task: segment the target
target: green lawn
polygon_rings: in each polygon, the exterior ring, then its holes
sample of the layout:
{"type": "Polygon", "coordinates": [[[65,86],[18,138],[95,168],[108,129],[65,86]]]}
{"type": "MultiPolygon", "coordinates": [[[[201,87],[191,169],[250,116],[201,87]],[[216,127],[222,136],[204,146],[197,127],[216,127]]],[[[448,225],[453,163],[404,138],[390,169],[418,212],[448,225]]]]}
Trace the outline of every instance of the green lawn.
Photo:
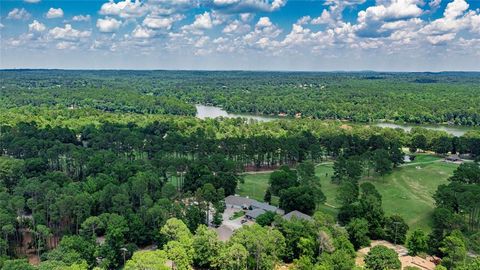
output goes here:
{"type": "MultiPolygon", "coordinates": [[[[268,184],[270,173],[266,172],[259,172],[254,174],[246,174],[244,177],[244,183],[239,183],[236,193],[242,196],[247,196],[253,199],[263,202],[264,196],[269,184],[268,184]]],[[[272,195],[272,204],[278,205],[278,197],[272,195]]]]}
{"type": "MultiPolygon", "coordinates": [[[[387,216],[396,213],[401,215],[413,229],[420,228],[430,231],[429,218],[432,213],[434,206],[434,201],[432,197],[439,184],[444,184],[448,182],[448,178],[453,172],[458,165],[441,162],[438,157],[426,155],[419,155],[415,161],[411,164],[395,169],[393,173],[384,177],[376,176],[361,181],[369,181],[374,184],[382,195],[383,199],[383,206],[387,216]]],[[[335,215],[337,211],[338,204],[335,200],[338,188],[336,184],[331,183],[330,179],[333,173],[332,165],[321,165],[316,167],[316,173],[320,180],[322,186],[322,190],[327,198],[326,205],[321,206],[320,210],[330,214],[335,215]]],[[[243,196],[247,196],[262,201],[266,190],[268,187],[268,180],[270,173],[245,174],[245,183],[239,185],[237,193],[243,196]]],[[[274,203],[278,202],[278,198],[274,198],[274,203]]]]}

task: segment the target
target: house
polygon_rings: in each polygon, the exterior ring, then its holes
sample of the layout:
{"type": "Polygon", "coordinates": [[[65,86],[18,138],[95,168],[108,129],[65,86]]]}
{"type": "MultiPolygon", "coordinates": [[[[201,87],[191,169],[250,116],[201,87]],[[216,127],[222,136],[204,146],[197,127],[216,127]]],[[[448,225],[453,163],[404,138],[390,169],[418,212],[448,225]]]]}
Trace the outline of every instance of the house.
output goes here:
{"type": "Polygon", "coordinates": [[[445,158],[446,163],[447,162],[462,162],[462,159],[457,155],[451,155],[445,158]]]}
{"type": "Polygon", "coordinates": [[[259,216],[267,212],[263,209],[257,208],[256,209],[250,210],[245,214],[245,216],[247,219],[254,220],[259,216]]]}
{"type": "Polygon", "coordinates": [[[283,210],[275,206],[252,199],[240,196],[235,195],[231,195],[227,197],[224,199],[227,208],[235,208],[239,209],[248,210],[261,209],[265,211],[269,211],[274,212],[280,215],[281,215],[285,214],[283,210]]]}
{"type": "Polygon", "coordinates": [[[309,221],[313,220],[312,217],[299,211],[295,210],[291,212],[290,212],[282,217],[284,219],[289,221],[293,218],[301,220],[305,220],[309,221]]]}

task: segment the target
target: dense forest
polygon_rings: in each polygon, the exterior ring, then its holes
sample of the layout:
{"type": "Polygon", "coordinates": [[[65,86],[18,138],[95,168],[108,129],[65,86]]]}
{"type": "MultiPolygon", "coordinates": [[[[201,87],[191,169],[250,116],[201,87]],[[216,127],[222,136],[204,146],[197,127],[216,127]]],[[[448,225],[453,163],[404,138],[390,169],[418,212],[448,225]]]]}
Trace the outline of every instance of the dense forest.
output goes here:
{"type": "Polygon", "coordinates": [[[106,111],[145,113],[162,113],[178,115],[194,115],[195,111],[193,105],[186,105],[182,101],[192,104],[197,103],[218,105],[231,112],[294,116],[300,114],[304,117],[347,120],[358,122],[369,122],[385,120],[413,123],[445,123],[457,125],[474,126],[480,125],[480,76],[476,73],[386,73],[364,72],[359,73],[269,72],[239,72],[165,71],[73,71],[51,70],[2,70],[0,74],[0,82],[2,89],[0,100],[2,107],[35,106],[58,106],[74,108],[95,108],[106,111]]]}
{"type": "MultiPolygon", "coordinates": [[[[474,95],[479,78],[470,74],[359,74],[211,72],[120,71],[1,71],[0,122],[0,269],[46,269],[272,269],[280,263],[289,263],[296,269],[322,269],[345,270],[355,269],[355,251],[378,239],[406,245],[411,254],[434,254],[443,258],[440,267],[458,270],[478,269],[480,261],[471,257],[480,251],[479,179],[480,133],[472,131],[461,137],[453,137],[444,132],[415,128],[411,132],[347,123],[337,120],[295,119],[262,123],[236,119],[196,119],[194,103],[198,102],[229,106],[235,102],[238,111],[252,111],[271,114],[284,111],[283,102],[300,107],[284,112],[293,113],[314,106],[311,116],[362,121],[384,118],[401,120],[411,114],[425,114],[435,107],[433,103],[413,102],[431,95],[432,99],[444,98],[441,109],[455,111],[461,103],[473,112],[442,117],[440,112],[431,113],[437,118],[422,118],[425,122],[464,121],[459,119],[475,119],[470,125],[478,124],[478,104],[474,95]],[[361,176],[367,174],[387,175],[403,163],[406,147],[411,153],[429,151],[437,155],[463,154],[472,160],[459,166],[447,185],[440,185],[434,197],[436,205],[431,232],[416,230],[411,233],[400,215],[385,215],[382,206],[383,198],[372,184],[358,182],[361,176]],[[273,195],[279,197],[279,206],[288,212],[296,210],[312,216],[311,220],[285,219],[271,212],[265,213],[255,225],[242,227],[227,241],[220,241],[212,228],[221,224],[225,205],[224,198],[235,193],[245,170],[257,170],[274,168],[265,201],[270,202],[273,195]],[[331,180],[342,189],[337,199],[342,205],[336,218],[323,213],[318,206],[326,201],[314,172],[315,164],[326,160],[333,161],[334,173],[331,180]],[[345,115],[329,116],[315,115],[332,105],[337,113],[348,98],[346,92],[359,94],[358,103],[353,102],[345,108],[345,115]],[[298,83],[321,86],[332,95],[324,103],[314,102],[318,91],[298,87],[298,83]],[[404,107],[395,103],[409,104],[407,95],[412,95],[412,107],[404,112],[397,111],[399,119],[384,116],[404,107]],[[254,102],[262,102],[263,111],[247,109],[255,104],[245,100],[261,94],[254,102]],[[289,98],[272,98],[287,89],[295,89],[289,98]],[[25,259],[28,255],[38,260],[32,266],[25,259]],[[362,88],[342,91],[350,83],[362,88]],[[374,116],[360,108],[378,109],[374,116]],[[369,116],[365,119],[355,118],[364,113],[369,116]],[[281,106],[268,112],[267,106],[281,106]],[[245,89],[256,95],[242,94],[245,89]],[[337,83],[337,94],[331,89],[337,83]],[[389,90],[379,90],[389,84],[389,90]]],[[[398,256],[389,249],[380,247],[371,249],[365,260],[365,269],[400,269],[398,256]]]]}

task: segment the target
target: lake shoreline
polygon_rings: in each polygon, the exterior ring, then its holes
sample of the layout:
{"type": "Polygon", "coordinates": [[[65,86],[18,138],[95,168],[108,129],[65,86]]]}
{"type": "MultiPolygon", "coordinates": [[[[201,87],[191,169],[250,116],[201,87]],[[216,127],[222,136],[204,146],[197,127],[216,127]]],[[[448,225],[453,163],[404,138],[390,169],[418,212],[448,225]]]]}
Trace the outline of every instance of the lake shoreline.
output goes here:
{"type": "MultiPolygon", "coordinates": [[[[370,123],[357,123],[346,121],[346,123],[350,123],[358,125],[367,125],[385,128],[390,128],[394,129],[399,128],[409,133],[414,128],[423,128],[438,131],[443,131],[451,135],[458,137],[462,136],[469,131],[476,130],[480,131],[480,129],[475,127],[443,125],[441,124],[436,125],[428,124],[418,124],[398,123],[387,121],[381,121],[370,123]]],[[[297,119],[293,117],[270,116],[250,114],[246,113],[244,114],[230,113],[221,107],[217,106],[197,104],[195,106],[197,110],[196,118],[202,119],[222,117],[227,118],[244,118],[248,120],[255,120],[261,122],[266,122],[285,119],[290,120],[297,119]]]]}

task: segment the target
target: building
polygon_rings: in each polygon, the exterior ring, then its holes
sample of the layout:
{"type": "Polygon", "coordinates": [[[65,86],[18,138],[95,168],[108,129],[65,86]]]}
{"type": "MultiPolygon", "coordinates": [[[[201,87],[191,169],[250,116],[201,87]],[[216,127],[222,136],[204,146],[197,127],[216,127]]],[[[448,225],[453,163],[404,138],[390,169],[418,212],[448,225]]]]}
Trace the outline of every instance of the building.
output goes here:
{"type": "Polygon", "coordinates": [[[266,211],[262,209],[256,208],[257,209],[249,210],[245,215],[245,216],[247,219],[254,220],[259,216],[265,213],[266,213],[266,211]]]}
{"type": "Polygon", "coordinates": [[[451,155],[445,158],[446,163],[447,162],[462,162],[462,159],[457,155],[451,155]]]}
{"type": "Polygon", "coordinates": [[[284,219],[289,221],[293,218],[301,220],[305,220],[309,221],[313,220],[312,217],[299,211],[295,210],[291,212],[290,212],[282,217],[284,219]]]}
{"type": "Polygon", "coordinates": [[[231,195],[225,198],[225,203],[227,208],[234,208],[246,210],[251,210],[260,209],[265,211],[265,212],[269,211],[274,212],[280,215],[281,215],[285,214],[283,210],[275,206],[252,199],[235,195],[231,195]]]}

